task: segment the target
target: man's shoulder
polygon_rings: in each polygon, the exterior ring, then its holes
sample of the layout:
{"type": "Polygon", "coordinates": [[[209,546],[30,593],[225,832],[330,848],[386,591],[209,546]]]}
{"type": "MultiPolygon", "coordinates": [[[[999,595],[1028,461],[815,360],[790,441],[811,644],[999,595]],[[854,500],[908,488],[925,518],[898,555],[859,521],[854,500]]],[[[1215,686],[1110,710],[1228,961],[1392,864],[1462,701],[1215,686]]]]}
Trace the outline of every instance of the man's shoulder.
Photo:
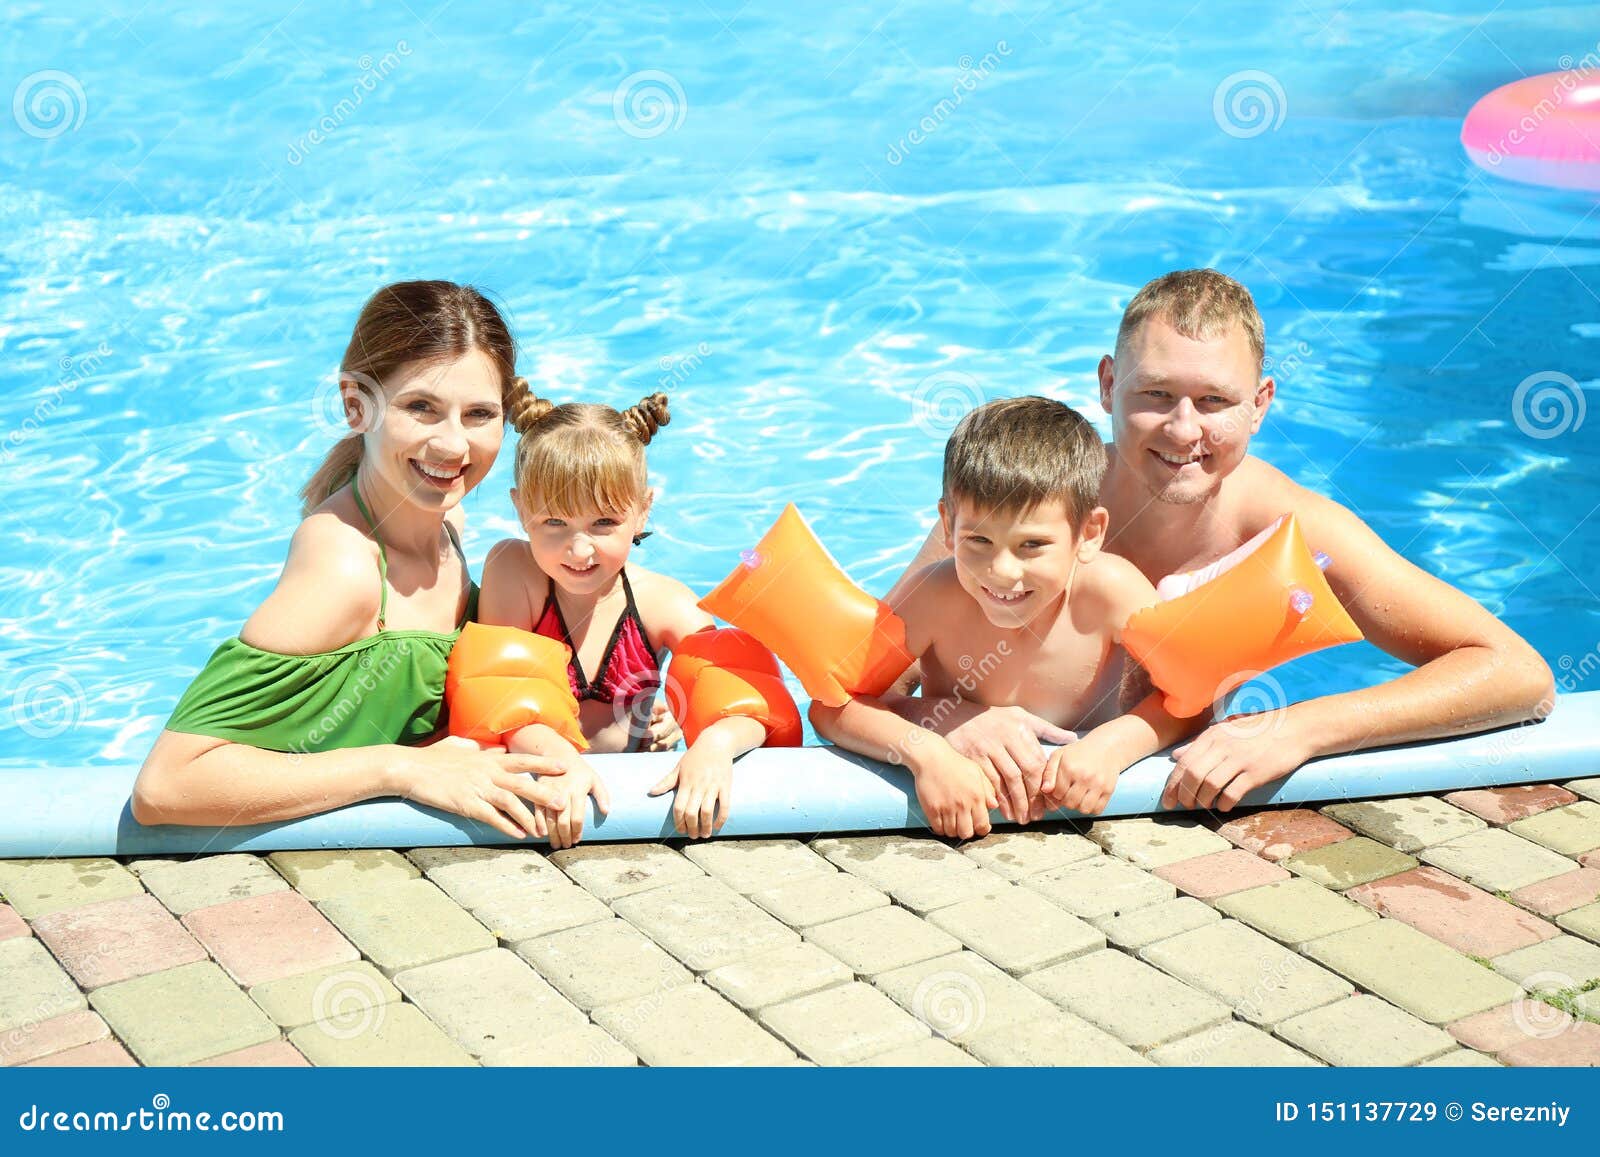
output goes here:
{"type": "Polygon", "coordinates": [[[1255,534],[1285,513],[1294,513],[1302,524],[1323,522],[1333,517],[1357,517],[1339,502],[1298,483],[1277,468],[1254,456],[1247,456],[1233,474],[1241,493],[1246,536],[1255,534]]]}

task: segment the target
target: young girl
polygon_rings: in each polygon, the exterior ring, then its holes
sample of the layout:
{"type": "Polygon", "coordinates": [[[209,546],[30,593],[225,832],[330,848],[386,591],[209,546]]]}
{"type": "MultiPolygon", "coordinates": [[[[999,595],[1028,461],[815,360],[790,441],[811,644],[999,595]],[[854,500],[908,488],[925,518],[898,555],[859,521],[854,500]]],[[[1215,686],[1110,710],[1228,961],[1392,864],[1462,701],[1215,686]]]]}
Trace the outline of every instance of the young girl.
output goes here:
{"type": "MultiPolygon", "coordinates": [[[[714,623],[685,584],[629,563],[630,550],[642,540],[654,493],[647,487],[645,447],[669,418],[666,395],[658,393],[621,412],[609,406],[585,403],[554,404],[531,394],[524,379],[516,379],[507,409],[508,420],[520,435],[511,498],[528,539],[500,541],[487,556],[480,600],[480,622],[535,632],[568,644],[573,654],[567,676],[580,708],[579,723],[594,752],[617,752],[670,746],[675,729],[663,721],[664,705],[655,702],[661,682],[662,653],[676,650],[681,639],[714,623]]],[[[651,795],[675,789],[674,824],[689,837],[711,836],[728,816],[733,759],[761,745],[767,729],[756,719],[732,716],[709,725],[651,795]]],[[[507,750],[553,757],[567,769],[554,783],[565,799],[565,809],[544,814],[553,848],[571,847],[581,838],[587,795],[594,794],[597,810],[604,815],[610,805],[605,786],[574,746],[549,726],[532,723],[506,738],[507,750]]]]}

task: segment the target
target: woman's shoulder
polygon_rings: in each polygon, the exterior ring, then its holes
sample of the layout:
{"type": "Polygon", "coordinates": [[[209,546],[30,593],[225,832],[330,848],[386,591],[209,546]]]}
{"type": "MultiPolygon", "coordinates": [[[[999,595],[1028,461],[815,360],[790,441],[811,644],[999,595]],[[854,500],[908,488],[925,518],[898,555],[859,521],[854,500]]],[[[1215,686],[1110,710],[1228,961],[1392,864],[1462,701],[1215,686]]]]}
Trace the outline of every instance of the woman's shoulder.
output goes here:
{"type": "Polygon", "coordinates": [[[290,654],[313,654],[338,648],[367,635],[380,609],[382,594],[377,545],[350,517],[355,509],[343,510],[336,496],[303,519],[290,540],[287,556],[276,586],[240,631],[240,640],[259,649],[290,654]]]}

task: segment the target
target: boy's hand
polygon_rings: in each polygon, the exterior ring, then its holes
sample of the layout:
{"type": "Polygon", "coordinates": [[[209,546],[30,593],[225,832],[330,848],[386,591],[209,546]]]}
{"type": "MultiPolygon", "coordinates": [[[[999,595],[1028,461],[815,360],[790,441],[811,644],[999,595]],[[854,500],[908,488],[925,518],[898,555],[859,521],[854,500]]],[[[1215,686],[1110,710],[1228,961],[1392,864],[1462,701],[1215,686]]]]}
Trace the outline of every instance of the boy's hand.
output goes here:
{"type": "Polygon", "coordinates": [[[1047,759],[1042,743],[1067,744],[1078,738],[1074,732],[1060,728],[1019,706],[987,708],[947,731],[944,736],[956,751],[994,773],[999,782],[999,810],[1007,820],[1021,824],[1040,817],[1039,788],[1047,759]]]}
{"type": "Polygon", "coordinates": [[[609,813],[609,793],[592,766],[578,756],[572,756],[555,760],[566,769],[560,779],[554,782],[565,798],[565,807],[557,813],[541,809],[541,818],[548,828],[550,845],[554,849],[571,848],[582,838],[584,820],[587,810],[587,796],[594,795],[596,811],[602,816],[609,813]]]}
{"type": "Polygon", "coordinates": [[[1086,815],[1096,815],[1104,810],[1118,781],[1120,770],[1114,762],[1096,753],[1095,745],[1087,740],[1055,750],[1047,760],[1041,787],[1041,799],[1048,800],[1053,807],[1070,809],[1086,815]]]}
{"type": "Polygon", "coordinates": [[[676,787],[673,811],[674,827],[681,833],[692,838],[708,837],[717,833],[728,818],[731,800],[732,762],[725,753],[696,743],[677,763],[674,769],[647,793],[654,797],[676,787]]]}
{"type": "Polygon", "coordinates": [[[992,830],[988,812],[998,807],[998,794],[981,767],[975,762],[936,740],[936,744],[945,750],[927,755],[913,775],[919,803],[934,833],[964,839],[987,835],[992,830]]]}

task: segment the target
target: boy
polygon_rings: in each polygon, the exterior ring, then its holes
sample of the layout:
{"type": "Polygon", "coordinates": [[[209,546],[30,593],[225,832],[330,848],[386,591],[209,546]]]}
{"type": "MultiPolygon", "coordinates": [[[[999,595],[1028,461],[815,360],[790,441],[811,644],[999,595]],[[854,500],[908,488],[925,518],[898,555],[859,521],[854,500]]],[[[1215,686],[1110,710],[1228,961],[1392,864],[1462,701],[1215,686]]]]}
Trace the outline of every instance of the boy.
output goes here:
{"type": "Polygon", "coordinates": [[[836,709],[813,702],[810,715],[819,735],[854,752],[909,766],[924,813],[936,833],[967,839],[990,831],[989,810],[998,807],[999,777],[959,753],[930,728],[964,704],[1022,707],[1061,727],[1087,733],[1050,754],[1038,784],[1028,784],[1030,810],[1041,815],[1046,805],[1092,814],[1103,810],[1122,770],[1185,734],[1189,728],[1166,713],[1120,645],[1122,627],[1133,612],[1157,601],[1152,585],[1132,564],[1103,550],[1109,514],[1095,503],[1107,461],[1103,443],[1086,420],[1068,405],[1032,395],[988,403],[964,417],[946,446],[940,515],[950,558],[930,566],[890,605],[905,622],[908,650],[921,661],[923,696],[859,697],[836,709]]]}

